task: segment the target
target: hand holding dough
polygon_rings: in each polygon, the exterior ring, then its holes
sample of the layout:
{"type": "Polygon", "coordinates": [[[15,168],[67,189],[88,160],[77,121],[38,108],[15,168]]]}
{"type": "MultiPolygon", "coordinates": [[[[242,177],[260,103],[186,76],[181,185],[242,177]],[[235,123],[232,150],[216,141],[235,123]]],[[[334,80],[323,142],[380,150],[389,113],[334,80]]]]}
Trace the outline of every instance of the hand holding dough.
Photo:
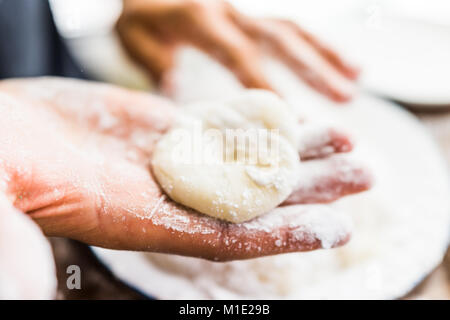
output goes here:
{"type": "MultiPolygon", "coordinates": [[[[312,250],[325,247],[343,245],[349,238],[349,230],[339,233],[335,239],[323,238],[301,215],[320,216],[332,230],[343,230],[345,223],[338,218],[331,219],[315,206],[304,207],[300,204],[328,202],[346,195],[367,189],[369,185],[357,176],[350,177],[347,169],[341,174],[337,169],[342,163],[333,162],[334,154],[324,158],[317,157],[325,146],[333,147],[336,153],[343,149],[345,140],[327,130],[320,134],[325,139],[310,139],[318,134],[305,132],[299,134],[300,156],[305,160],[301,167],[309,172],[307,181],[300,173],[302,187],[296,187],[289,202],[297,206],[285,206],[290,213],[299,218],[294,225],[290,219],[285,220],[278,209],[246,223],[229,224],[178,204],[165,195],[149,170],[148,163],[161,136],[173,127],[173,117],[181,111],[166,100],[147,94],[98,83],[56,78],[41,78],[0,81],[0,147],[1,169],[9,176],[2,180],[12,205],[32,218],[48,236],[67,237],[93,245],[114,249],[151,251],[198,257],[218,261],[253,258],[267,255],[312,250]]],[[[348,162],[346,168],[355,166],[348,162]]]]}
{"type": "Polygon", "coordinates": [[[269,211],[277,206],[291,194],[296,184],[299,157],[295,147],[297,141],[295,130],[297,124],[287,105],[273,93],[256,90],[251,90],[234,99],[217,103],[202,102],[187,107],[186,112],[190,115],[185,115],[171,131],[160,140],[153,155],[153,168],[156,178],[164,190],[173,200],[211,216],[236,223],[246,221],[269,211]]]}

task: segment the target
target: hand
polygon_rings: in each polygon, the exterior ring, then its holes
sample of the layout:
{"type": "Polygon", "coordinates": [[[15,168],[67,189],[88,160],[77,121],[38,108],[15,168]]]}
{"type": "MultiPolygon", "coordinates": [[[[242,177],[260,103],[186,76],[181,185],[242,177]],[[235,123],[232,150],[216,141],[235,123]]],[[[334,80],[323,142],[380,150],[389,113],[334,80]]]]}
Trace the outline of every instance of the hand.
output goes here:
{"type": "Polygon", "coordinates": [[[310,86],[335,101],[340,102],[349,100],[353,93],[353,82],[359,73],[358,69],[346,62],[334,51],[323,44],[313,36],[292,22],[272,19],[258,19],[241,14],[224,0],[125,0],[123,12],[117,24],[117,31],[125,48],[134,59],[141,64],[156,81],[161,81],[173,65],[174,52],[177,46],[183,44],[193,45],[207,53],[232,71],[245,87],[271,89],[263,74],[260,59],[262,45],[267,48],[310,86]]]}
{"type": "MultiPolygon", "coordinates": [[[[364,169],[333,153],[349,151],[352,146],[347,136],[333,129],[325,128],[318,131],[304,130],[301,154],[310,161],[305,162],[308,178],[305,184],[300,185],[284,205],[289,204],[248,223],[231,224],[199,214],[170,200],[161,190],[149,171],[149,162],[155,142],[170,127],[177,109],[167,101],[152,95],[121,89],[108,85],[53,78],[13,80],[0,82],[0,171],[3,175],[2,188],[3,195],[16,209],[25,213],[37,222],[46,235],[67,237],[106,248],[163,252],[219,260],[243,259],[287,252],[312,250],[323,247],[320,237],[306,226],[294,221],[289,217],[303,215],[329,219],[324,222],[337,227],[343,222],[332,214],[330,209],[298,204],[328,202],[345,195],[365,190],[370,187],[370,178],[364,169]],[[268,226],[266,218],[274,213],[287,219],[268,226]]],[[[343,230],[332,246],[343,245],[349,238],[349,230],[343,230]]]]}

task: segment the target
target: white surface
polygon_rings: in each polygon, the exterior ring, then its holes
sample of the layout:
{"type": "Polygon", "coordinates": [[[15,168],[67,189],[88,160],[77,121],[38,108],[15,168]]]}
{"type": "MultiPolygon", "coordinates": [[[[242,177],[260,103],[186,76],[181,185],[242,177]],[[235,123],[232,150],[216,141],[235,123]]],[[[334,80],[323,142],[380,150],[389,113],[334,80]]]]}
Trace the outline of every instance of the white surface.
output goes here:
{"type": "Polygon", "coordinates": [[[338,19],[329,22],[328,27],[322,31],[325,39],[338,39],[334,44],[339,51],[351,56],[361,65],[363,70],[360,81],[362,87],[379,94],[405,103],[435,106],[450,104],[450,26],[442,26],[395,17],[381,16],[372,20],[367,20],[360,18],[338,19]]]}
{"type": "MultiPolygon", "coordinates": [[[[343,248],[225,263],[216,263],[190,258],[167,255],[116,251],[94,248],[95,252],[112,270],[120,278],[148,294],[161,298],[293,298],[297,299],[324,298],[356,298],[363,299],[400,297],[406,293],[440,262],[447,245],[450,230],[449,181],[445,165],[433,141],[417,120],[406,112],[387,102],[365,96],[358,97],[350,106],[336,106],[307,89],[291,74],[277,63],[268,62],[267,71],[274,84],[298,111],[308,116],[335,121],[355,134],[357,142],[355,157],[364,158],[373,169],[377,185],[368,193],[344,198],[332,205],[353,218],[355,226],[355,231],[351,242],[343,248]]],[[[179,100],[184,101],[206,96],[221,96],[240,89],[230,74],[201,55],[189,52],[182,56],[176,79],[179,100]],[[203,72],[196,72],[201,64],[203,72]],[[209,81],[214,74],[214,82],[209,81]]]]}
{"type": "MultiPolygon", "coordinates": [[[[53,299],[56,294],[57,285],[56,272],[51,246],[38,226],[32,221],[30,217],[14,208],[8,199],[2,195],[0,198],[0,247],[0,300],[19,299],[53,299]]],[[[2,174],[2,181],[9,181],[2,174]]]]}
{"type": "Polygon", "coordinates": [[[49,0],[56,26],[61,35],[66,38],[73,38],[87,36],[94,34],[103,34],[111,31],[122,11],[122,0],[98,0],[94,1],[88,0],[49,0]]]}

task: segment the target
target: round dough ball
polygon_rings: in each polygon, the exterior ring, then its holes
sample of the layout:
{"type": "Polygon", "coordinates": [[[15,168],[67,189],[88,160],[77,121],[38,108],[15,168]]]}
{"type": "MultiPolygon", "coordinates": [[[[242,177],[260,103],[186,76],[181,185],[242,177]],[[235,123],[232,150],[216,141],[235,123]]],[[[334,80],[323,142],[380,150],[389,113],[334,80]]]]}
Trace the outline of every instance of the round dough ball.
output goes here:
{"type": "Polygon", "coordinates": [[[264,90],[255,89],[251,89],[237,95],[226,101],[217,102],[200,102],[191,104],[185,107],[185,111],[194,116],[204,121],[204,125],[209,128],[226,129],[237,129],[262,128],[276,130],[292,144],[298,146],[298,125],[296,116],[293,113],[289,105],[278,96],[272,92],[264,90]]]}
{"type": "MultiPolygon", "coordinates": [[[[235,99],[221,103],[198,103],[186,109],[189,114],[180,119],[176,126],[159,141],[154,152],[152,164],[155,177],[165,192],[175,201],[213,217],[236,223],[244,222],[269,211],[277,206],[289,196],[297,182],[297,171],[299,164],[299,155],[286,135],[290,132],[283,125],[282,116],[275,117],[277,109],[286,110],[286,119],[292,119],[283,103],[278,103],[278,98],[273,99],[274,95],[259,91],[240,99],[235,99]],[[248,105],[249,112],[244,111],[248,105]]],[[[277,113],[283,115],[283,110],[277,113]]]]}

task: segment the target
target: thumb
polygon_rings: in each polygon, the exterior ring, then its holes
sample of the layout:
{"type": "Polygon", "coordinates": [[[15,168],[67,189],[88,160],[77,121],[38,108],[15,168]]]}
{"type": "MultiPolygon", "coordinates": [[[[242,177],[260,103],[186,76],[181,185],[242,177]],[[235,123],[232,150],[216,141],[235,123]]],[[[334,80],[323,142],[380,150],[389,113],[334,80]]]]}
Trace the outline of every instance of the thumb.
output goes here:
{"type": "Polygon", "coordinates": [[[37,225],[23,213],[13,207],[11,203],[4,194],[0,194],[0,299],[51,299],[55,296],[56,290],[56,278],[55,267],[50,246],[37,225]]]}

